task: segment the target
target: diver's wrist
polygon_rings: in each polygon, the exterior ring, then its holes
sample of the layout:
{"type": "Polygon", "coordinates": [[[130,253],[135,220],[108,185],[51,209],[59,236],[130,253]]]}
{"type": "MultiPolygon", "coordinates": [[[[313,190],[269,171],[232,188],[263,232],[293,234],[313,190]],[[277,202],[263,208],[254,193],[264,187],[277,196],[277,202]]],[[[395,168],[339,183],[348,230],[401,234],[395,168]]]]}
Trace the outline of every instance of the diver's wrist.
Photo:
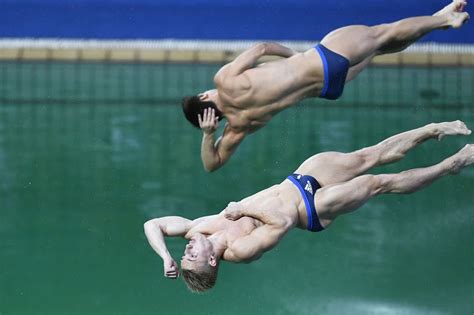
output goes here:
{"type": "Polygon", "coordinates": [[[203,133],[205,137],[209,137],[209,136],[213,137],[215,132],[215,130],[203,130],[203,133]]]}

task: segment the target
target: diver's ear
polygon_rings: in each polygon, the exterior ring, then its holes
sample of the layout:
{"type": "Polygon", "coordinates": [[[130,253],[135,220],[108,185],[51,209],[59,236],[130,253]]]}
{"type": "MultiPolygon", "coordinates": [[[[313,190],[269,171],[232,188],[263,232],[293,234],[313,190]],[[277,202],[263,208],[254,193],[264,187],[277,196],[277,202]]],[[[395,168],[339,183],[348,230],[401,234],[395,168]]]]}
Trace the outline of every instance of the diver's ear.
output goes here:
{"type": "Polygon", "coordinates": [[[215,267],[217,265],[217,261],[215,257],[216,256],[211,255],[208,262],[210,266],[211,265],[213,267],[215,267]]]}
{"type": "Polygon", "coordinates": [[[198,94],[198,96],[201,101],[205,101],[208,97],[208,94],[206,93],[202,93],[198,94]]]}

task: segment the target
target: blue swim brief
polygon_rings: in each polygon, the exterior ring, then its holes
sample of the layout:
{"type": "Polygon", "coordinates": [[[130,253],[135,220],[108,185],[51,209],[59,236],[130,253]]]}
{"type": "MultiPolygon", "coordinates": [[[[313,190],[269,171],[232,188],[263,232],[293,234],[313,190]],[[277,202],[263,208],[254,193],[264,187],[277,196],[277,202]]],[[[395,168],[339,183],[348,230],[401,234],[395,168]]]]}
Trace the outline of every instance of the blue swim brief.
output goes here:
{"type": "Polygon", "coordinates": [[[307,230],[314,232],[318,232],[324,230],[320,222],[315,208],[314,201],[314,197],[317,191],[321,186],[314,177],[308,175],[292,174],[287,179],[291,181],[299,190],[305,203],[308,219],[308,223],[307,230]]]}
{"type": "Polygon", "coordinates": [[[338,98],[342,95],[344,88],[346,78],[350,64],[348,60],[344,57],[332,51],[320,44],[319,44],[314,47],[319,54],[322,60],[324,69],[324,84],[323,89],[319,97],[334,100],[338,98]]]}

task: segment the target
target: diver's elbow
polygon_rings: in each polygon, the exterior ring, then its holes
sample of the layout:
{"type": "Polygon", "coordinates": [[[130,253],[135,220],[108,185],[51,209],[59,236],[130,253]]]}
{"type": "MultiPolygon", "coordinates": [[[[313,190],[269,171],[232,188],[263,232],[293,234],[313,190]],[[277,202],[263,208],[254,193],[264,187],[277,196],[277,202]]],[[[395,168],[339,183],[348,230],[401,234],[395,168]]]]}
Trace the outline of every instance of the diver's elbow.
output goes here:
{"type": "Polygon", "coordinates": [[[143,227],[145,234],[153,228],[153,219],[151,220],[146,221],[143,225],[143,227]]]}
{"type": "Polygon", "coordinates": [[[264,55],[268,54],[270,49],[271,43],[267,42],[263,42],[258,44],[257,45],[258,52],[259,50],[261,54],[264,55]]]}
{"type": "Polygon", "coordinates": [[[217,170],[220,166],[219,164],[215,163],[214,164],[210,164],[204,163],[204,168],[206,172],[211,173],[217,170]]]}
{"type": "Polygon", "coordinates": [[[202,160],[203,164],[203,166],[206,172],[211,173],[220,168],[224,163],[222,159],[219,155],[220,154],[216,154],[216,158],[209,160],[204,159],[202,160]]]}

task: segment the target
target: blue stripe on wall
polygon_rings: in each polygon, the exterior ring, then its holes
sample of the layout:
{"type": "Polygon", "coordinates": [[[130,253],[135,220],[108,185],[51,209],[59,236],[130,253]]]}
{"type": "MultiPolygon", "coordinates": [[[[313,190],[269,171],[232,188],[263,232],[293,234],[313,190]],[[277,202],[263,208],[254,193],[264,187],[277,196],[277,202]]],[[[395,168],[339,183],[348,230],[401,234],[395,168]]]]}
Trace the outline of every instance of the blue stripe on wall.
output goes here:
{"type": "MultiPolygon", "coordinates": [[[[247,0],[234,1],[226,0],[161,1],[141,0],[103,0],[99,1],[85,0],[43,0],[40,4],[36,1],[16,0],[2,0],[0,4],[0,37],[79,38],[116,39],[159,39],[166,38],[189,39],[262,39],[289,40],[318,40],[335,28],[351,24],[366,24],[370,25],[387,22],[414,15],[429,15],[441,7],[447,2],[436,0],[414,2],[406,0],[391,2],[368,0],[361,2],[353,0],[334,2],[299,0],[268,0],[259,2],[247,0]]],[[[423,41],[434,41],[450,43],[474,43],[474,28],[471,22],[460,30],[446,31],[438,31],[426,37],[423,41]]]]}

